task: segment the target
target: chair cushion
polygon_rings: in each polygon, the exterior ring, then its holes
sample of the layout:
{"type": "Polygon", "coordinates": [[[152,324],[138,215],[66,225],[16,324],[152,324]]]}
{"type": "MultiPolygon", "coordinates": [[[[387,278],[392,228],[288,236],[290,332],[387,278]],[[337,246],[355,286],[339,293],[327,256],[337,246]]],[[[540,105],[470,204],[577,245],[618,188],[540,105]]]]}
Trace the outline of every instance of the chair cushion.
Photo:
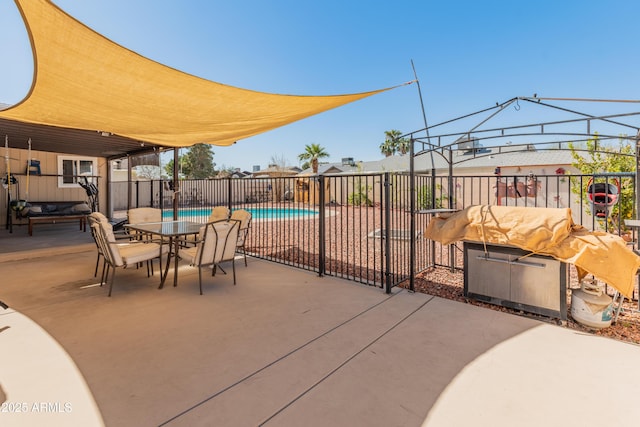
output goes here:
{"type": "Polygon", "coordinates": [[[213,208],[209,218],[208,222],[213,222],[223,220],[227,220],[229,217],[230,212],[228,208],[223,206],[218,206],[213,208]]]}
{"type": "Polygon", "coordinates": [[[162,221],[162,213],[161,209],[153,208],[133,208],[128,210],[128,219],[129,223],[134,224],[160,222],[162,221]]]}
{"type": "MultiPolygon", "coordinates": [[[[151,259],[160,255],[160,245],[156,243],[133,243],[131,244],[119,245],[118,248],[123,261],[125,265],[130,265],[151,259]]],[[[162,253],[165,254],[168,252],[168,245],[162,245],[162,253]]]]}
{"type": "Polygon", "coordinates": [[[192,247],[190,247],[180,248],[178,252],[179,256],[182,260],[184,260],[193,266],[196,262],[196,256],[198,249],[197,245],[192,247]]]}
{"type": "Polygon", "coordinates": [[[237,223],[233,222],[219,221],[202,226],[200,230],[199,238],[204,240],[200,241],[197,246],[179,249],[179,256],[183,259],[187,261],[193,266],[209,265],[226,260],[232,259],[235,253],[237,234],[237,223]],[[227,239],[230,230],[233,230],[233,234],[227,239]]]}
{"type": "Polygon", "coordinates": [[[240,229],[244,229],[248,227],[250,221],[252,216],[251,213],[246,210],[242,209],[238,209],[233,211],[230,218],[236,220],[240,221],[240,229]]]}
{"type": "Polygon", "coordinates": [[[233,259],[235,255],[239,233],[239,229],[237,223],[234,228],[233,223],[229,223],[229,226],[224,234],[226,239],[226,246],[224,246],[224,250],[220,252],[222,252],[220,261],[227,261],[233,259]]]}

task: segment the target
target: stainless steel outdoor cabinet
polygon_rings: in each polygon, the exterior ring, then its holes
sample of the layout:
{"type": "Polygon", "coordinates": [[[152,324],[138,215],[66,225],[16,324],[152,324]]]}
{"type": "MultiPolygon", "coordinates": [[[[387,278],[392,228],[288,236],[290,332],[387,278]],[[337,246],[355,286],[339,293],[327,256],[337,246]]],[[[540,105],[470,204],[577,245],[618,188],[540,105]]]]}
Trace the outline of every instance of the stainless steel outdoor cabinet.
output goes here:
{"type": "Polygon", "coordinates": [[[566,293],[567,275],[566,263],[559,261],[547,256],[534,254],[516,247],[472,242],[464,242],[464,295],[470,298],[514,309],[565,320],[567,319],[566,293]]]}

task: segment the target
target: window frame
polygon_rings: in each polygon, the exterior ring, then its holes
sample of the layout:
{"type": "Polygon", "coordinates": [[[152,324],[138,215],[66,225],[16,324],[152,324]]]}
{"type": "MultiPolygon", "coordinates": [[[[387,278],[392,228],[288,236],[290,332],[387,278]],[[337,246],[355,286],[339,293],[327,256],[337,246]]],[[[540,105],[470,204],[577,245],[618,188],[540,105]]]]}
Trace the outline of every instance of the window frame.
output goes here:
{"type": "Polygon", "coordinates": [[[57,158],[58,182],[58,188],[80,188],[77,176],[82,176],[83,174],[79,172],[73,177],[73,182],[65,182],[64,167],[65,161],[74,161],[74,170],[80,171],[81,167],[81,162],[91,162],[91,174],[87,175],[90,183],[93,182],[92,176],[97,176],[98,168],[98,159],[95,157],[68,155],[59,155],[57,158]]]}

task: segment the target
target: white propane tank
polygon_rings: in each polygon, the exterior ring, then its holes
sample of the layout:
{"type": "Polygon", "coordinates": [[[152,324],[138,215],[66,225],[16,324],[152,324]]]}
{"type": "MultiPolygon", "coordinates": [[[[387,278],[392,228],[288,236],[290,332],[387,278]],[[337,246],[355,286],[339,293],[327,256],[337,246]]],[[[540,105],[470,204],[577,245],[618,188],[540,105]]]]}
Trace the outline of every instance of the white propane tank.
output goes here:
{"type": "Polygon", "coordinates": [[[599,329],[611,326],[613,310],[612,303],[612,298],[602,292],[602,288],[593,283],[588,283],[584,281],[581,284],[581,289],[572,290],[571,303],[571,315],[573,319],[582,324],[592,328],[599,329]]]}

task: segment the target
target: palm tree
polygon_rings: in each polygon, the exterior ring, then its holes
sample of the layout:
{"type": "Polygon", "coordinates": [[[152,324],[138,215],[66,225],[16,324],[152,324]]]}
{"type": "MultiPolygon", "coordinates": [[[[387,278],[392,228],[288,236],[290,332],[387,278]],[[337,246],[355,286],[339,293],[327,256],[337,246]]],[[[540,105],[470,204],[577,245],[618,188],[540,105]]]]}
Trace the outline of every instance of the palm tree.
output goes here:
{"type": "Polygon", "coordinates": [[[310,161],[312,169],[314,174],[318,174],[318,159],[322,158],[329,157],[329,153],[326,152],[325,149],[318,144],[307,144],[305,147],[305,152],[299,155],[298,157],[300,161],[310,161]]]}
{"type": "Polygon", "coordinates": [[[386,157],[399,153],[403,155],[409,152],[410,146],[410,140],[406,138],[400,138],[402,132],[398,130],[393,129],[385,132],[385,141],[380,146],[381,151],[386,157]]]}
{"type": "Polygon", "coordinates": [[[410,151],[410,145],[411,143],[410,139],[406,138],[400,138],[396,140],[396,146],[398,151],[401,155],[405,155],[406,154],[410,151]]]}
{"type": "Polygon", "coordinates": [[[395,154],[398,150],[398,145],[397,141],[399,137],[400,137],[402,133],[398,130],[394,129],[387,131],[385,131],[385,143],[387,143],[393,147],[393,154],[395,154]]]}
{"type": "Polygon", "coordinates": [[[393,144],[393,141],[387,139],[382,143],[380,145],[380,149],[381,153],[387,157],[391,156],[396,153],[395,152],[395,148],[393,144]]]}

